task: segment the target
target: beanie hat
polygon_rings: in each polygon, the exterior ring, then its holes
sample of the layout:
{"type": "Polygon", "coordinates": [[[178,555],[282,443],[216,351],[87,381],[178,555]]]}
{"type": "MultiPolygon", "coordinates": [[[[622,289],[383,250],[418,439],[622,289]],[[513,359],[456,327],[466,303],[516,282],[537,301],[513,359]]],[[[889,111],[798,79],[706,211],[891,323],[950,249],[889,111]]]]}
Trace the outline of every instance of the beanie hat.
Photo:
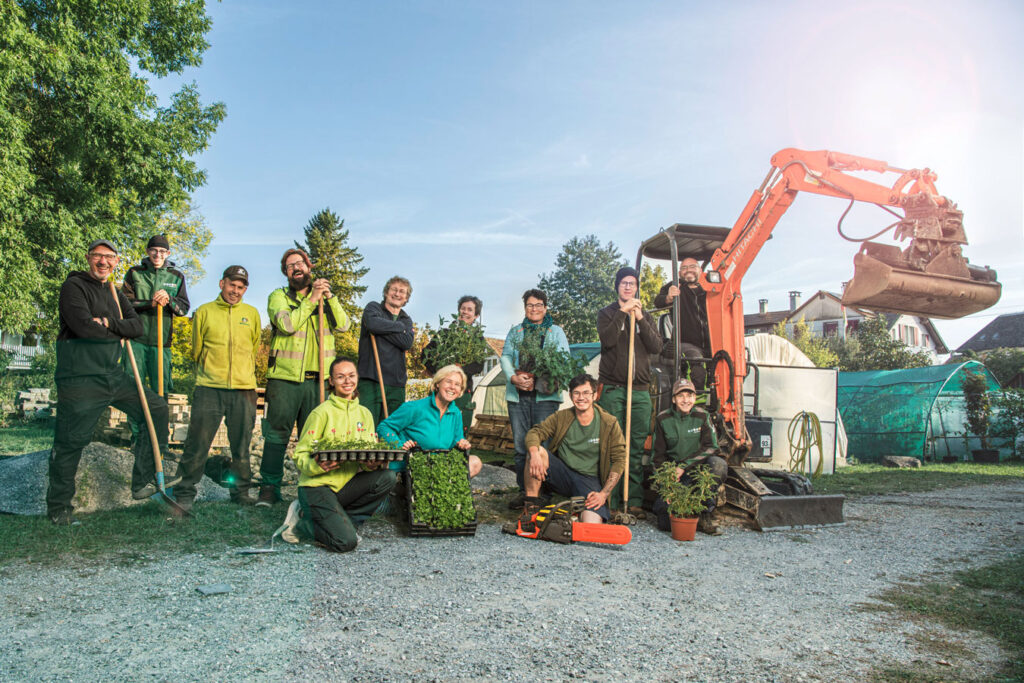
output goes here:
{"type": "Polygon", "coordinates": [[[632,276],[637,280],[637,284],[639,284],[639,277],[635,269],[627,266],[618,270],[615,276],[615,289],[617,292],[621,280],[627,277],[632,276]]]}
{"type": "Polygon", "coordinates": [[[145,249],[156,248],[170,249],[169,240],[163,235],[155,235],[150,238],[145,249]]]}

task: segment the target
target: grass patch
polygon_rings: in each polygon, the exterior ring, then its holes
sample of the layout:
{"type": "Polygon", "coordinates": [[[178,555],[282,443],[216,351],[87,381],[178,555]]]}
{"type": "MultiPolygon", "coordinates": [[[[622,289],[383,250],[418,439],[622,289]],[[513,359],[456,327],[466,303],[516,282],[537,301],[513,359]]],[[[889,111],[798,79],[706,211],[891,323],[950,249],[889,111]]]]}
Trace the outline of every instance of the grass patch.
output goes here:
{"type": "Polygon", "coordinates": [[[20,455],[26,453],[50,449],[53,441],[54,427],[54,420],[50,418],[45,420],[31,420],[16,422],[10,426],[0,428],[0,456],[20,455]]]}
{"type": "MultiPolygon", "coordinates": [[[[1000,562],[983,567],[955,572],[950,579],[919,584],[903,584],[887,590],[879,596],[894,610],[911,619],[937,621],[953,631],[974,630],[987,634],[998,641],[1009,657],[996,680],[1024,681],[1024,553],[1018,553],[1000,562]]],[[[918,667],[880,667],[875,673],[875,681],[973,680],[969,670],[959,666],[943,667],[922,664],[918,667]]],[[[958,644],[941,651],[945,656],[969,659],[969,655],[958,644]]],[[[932,652],[939,652],[937,642],[928,642],[925,647],[932,652]]]]}
{"type": "Polygon", "coordinates": [[[0,524],[0,565],[18,561],[46,565],[68,564],[70,558],[121,563],[146,562],[163,553],[220,553],[229,547],[266,546],[272,533],[283,520],[286,509],[282,504],[271,508],[242,507],[229,503],[196,504],[192,518],[181,520],[173,519],[163,504],[152,502],[123,509],[79,515],[82,525],[75,527],[56,527],[44,516],[5,516],[0,524]]]}
{"type": "Polygon", "coordinates": [[[844,494],[850,496],[926,491],[975,485],[1005,483],[1015,478],[1024,478],[1024,462],[1014,461],[995,464],[961,463],[939,464],[927,464],[920,468],[908,469],[890,468],[875,464],[860,464],[838,469],[835,474],[819,476],[813,479],[814,492],[818,494],[844,494]]]}

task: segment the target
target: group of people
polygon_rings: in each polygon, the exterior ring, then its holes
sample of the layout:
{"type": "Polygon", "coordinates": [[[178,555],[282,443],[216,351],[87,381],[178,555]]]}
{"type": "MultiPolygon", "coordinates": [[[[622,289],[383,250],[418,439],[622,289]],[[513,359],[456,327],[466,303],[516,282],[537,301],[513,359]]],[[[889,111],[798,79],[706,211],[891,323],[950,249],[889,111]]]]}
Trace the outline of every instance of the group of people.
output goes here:
{"type": "MultiPolygon", "coordinates": [[[[300,436],[292,457],[299,472],[298,497],[287,510],[284,538],[311,538],[330,550],[344,552],[356,547],[358,526],[379,507],[395,485],[399,461],[386,468],[375,462],[323,462],[314,458],[318,443],[331,438],[374,445],[382,441],[407,449],[464,449],[470,477],[483,467],[466,438],[471,415],[471,376],[482,369],[473,365],[435,368],[427,397],[406,403],[406,355],[414,343],[413,322],[404,309],[413,291],[408,279],[395,275],[384,284],[381,301],[367,304],[361,318],[358,360],[336,356],[334,332],[347,331],[352,323],[326,279],[313,278],[309,254],[298,248],[286,250],[279,263],[287,283],[270,294],[266,309],[271,329],[266,377],[265,440],[257,498],[253,498],[249,451],[256,415],[256,364],[262,329],[260,311],[242,300],[249,285],[249,271],[237,264],[224,269],[216,299],[198,307],[192,317],[192,355],[197,371],[189,429],[176,473],[165,478],[180,511],[190,511],[215,433],[224,420],[232,458],[227,482],[232,503],[270,507],[280,502],[285,454],[294,429],[300,436]],[[324,374],[329,396],[321,403],[324,374]]],[[[526,523],[540,507],[544,492],[586,497],[585,521],[609,520],[609,509],[622,507],[622,477],[629,476],[628,510],[642,516],[640,457],[631,457],[627,476],[624,433],[627,382],[633,382],[630,453],[641,454],[651,421],[648,362],[662,352],[664,340],[637,297],[638,277],[634,269],[622,268],[615,277],[617,300],[597,315],[602,354],[598,380],[582,374],[568,384],[572,407],[559,411],[563,393],[540,393],[531,374],[519,368],[519,349],[525,334],[539,334],[541,344],[568,351],[566,335],[552,320],[544,291],[532,288],[523,294],[525,318],[509,331],[500,362],[507,378],[506,400],[514,437],[516,471],[526,523]],[[628,376],[630,345],[635,355],[633,377],[628,376]]],[[[149,241],[143,261],[129,270],[120,292],[110,283],[121,259],[115,244],[99,239],[88,246],[86,271],[71,272],[60,291],[57,349],[57,417],[47,493],[48,516],[55,525],[77,524],[72,505],[78,461],[103,410],[110,404],[126,413],[136,426],[145,419],[140,393],[144,395],[160,453],[167,453],[168,406],[160,394],[171,389],[170,347],[173,317],[187,315],[190,308],[183,275],[168,258],[171,245],[160,234],[149,241]],[[138,390],[131,363],[123,361],[131,349],[143,388],[138,390]]],[[[725,471],[707,414],[693,406],[697,388],[685,379],[673,388],[673,407],[655,420],[655,459],[678,461],[680,478],[695,464],[708,463],[719,475],[725,471]]],[[[143,499],[156,493],[159,485],[148,430],[138,429],[131,485],[132,498],[143,499]]],[[[480,299],[467,295],[458,301],[459,322],[474,325],[483,309],[480,299]]],[[[692,296],[704,294],[667,285],[659,297],[692,296]]]]}

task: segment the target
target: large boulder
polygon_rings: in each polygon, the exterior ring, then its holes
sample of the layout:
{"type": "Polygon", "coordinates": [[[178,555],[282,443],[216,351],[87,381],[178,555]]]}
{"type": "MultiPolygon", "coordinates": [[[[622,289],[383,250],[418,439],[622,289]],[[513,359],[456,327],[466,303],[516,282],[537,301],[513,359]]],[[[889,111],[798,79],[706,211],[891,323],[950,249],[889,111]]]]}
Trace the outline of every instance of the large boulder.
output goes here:
{"type": "MultiPolygon", "coordinates": [[[[89,512],[121,508],[141,502],[133,500],[129,489],[134,456],[129,451],[94,441],[84,448],[76,479],[76,494],[73,503],[77,512],[89,512]]],[[[46,514],[45,495],[48,482],[48,466],[49,450],[10,457],[0,457],[0,513],[31,515],[46,514]]],[[[197,501],[227,500],[228,492],[204,476],[198,487],[197,501]]],[[[165,462],[165,471],[174,472],[176,464],[165,462]]]]}
{"type": "Polygon", "coordinates": [[[881,458],[880,464],[887,467],[898,468],[917,468],[921,467],[921,462],[917,458],[906,456],[902,456],[886,455],[881,458]]]}

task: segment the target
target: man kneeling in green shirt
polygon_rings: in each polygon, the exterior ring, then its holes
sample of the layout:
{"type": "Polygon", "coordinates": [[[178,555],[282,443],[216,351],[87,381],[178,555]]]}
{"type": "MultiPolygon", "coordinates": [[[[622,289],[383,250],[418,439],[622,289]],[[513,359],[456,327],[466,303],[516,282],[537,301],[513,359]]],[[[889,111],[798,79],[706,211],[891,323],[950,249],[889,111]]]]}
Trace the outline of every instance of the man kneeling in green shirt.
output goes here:
{"type": "Polygon", "coordinates": [[[617,420],[609,413],[594,404],[597,381],[583,373],[571,380],[568,388],[574,408],[560,410],[529,430],[526,435],[527,461],[524,473],[525,497],[524,511],[520,520],[523,530],[532,528],[531,518],[540,509],[542,501],[539,497],[541,482],[546,482],[551,491],[569,497],[582,496],[586,498],[585,509],[580,516],[580,521],[598,523],[608,520],[607,498],[625,471],[625,441],[617,420]],[[548,440],[549,450],[540,445],[548,440]]]}
{"type": "Polygon", "coordinates": [[[373,421],[369,410],[359,403],[357,397],[358,371],[353,361],[339,357],[330,366],[331,397],[312,411],[304,426],[292,457],[300,474],[298,497],[289,507],[282,538],[295,544],[301,535],[311,536],[328,550],[339,552],[352,551],[358,543],[357,528],[370,517],[395,485],[395,472],[382,467],[387,463],[375,461],[335,461],[319,462],[311,456],[316,450],[316,442],[326,438],[366,441],[369,446],[375,443],[373,421]]]}
{"type": "MultiPolygon", "coordinates": [[[[708,413],[695,407],[696,391],[693,382],[682,377],[673,385],[672,408],[657,415],[653,448],[653,464],[656,470],[670,459],[677,464],[676,475],[681,481],[688,482],[689,472],[694,468],[701,465],[707,466],[715,476],[717,487],[728,475],[728,465],[718,448],[717,438],[708,413]]],[[[698,529],[704,533],[715,535],[720,532],[712,521],[711,514],[716,503],[713,497],[698,519],[698,529]]],[[[660,497],[655,501],[653,510],[657,517],[658,528],[668,532],[670,525],[667,505],[660,497]]]]}

